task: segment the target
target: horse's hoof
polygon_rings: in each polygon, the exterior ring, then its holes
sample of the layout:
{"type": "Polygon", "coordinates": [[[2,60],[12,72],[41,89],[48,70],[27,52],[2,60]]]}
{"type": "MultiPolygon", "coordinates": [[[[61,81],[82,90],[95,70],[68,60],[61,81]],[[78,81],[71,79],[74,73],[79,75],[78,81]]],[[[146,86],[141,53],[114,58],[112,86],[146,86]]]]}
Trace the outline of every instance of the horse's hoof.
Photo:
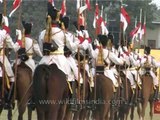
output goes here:
{"type": "Polygon", "coordinates": [[[12,104],[8,103],[5,103],[4,106],[5,111],[6,110],[10,109],[14,109],[13,108],[12,104]]]}

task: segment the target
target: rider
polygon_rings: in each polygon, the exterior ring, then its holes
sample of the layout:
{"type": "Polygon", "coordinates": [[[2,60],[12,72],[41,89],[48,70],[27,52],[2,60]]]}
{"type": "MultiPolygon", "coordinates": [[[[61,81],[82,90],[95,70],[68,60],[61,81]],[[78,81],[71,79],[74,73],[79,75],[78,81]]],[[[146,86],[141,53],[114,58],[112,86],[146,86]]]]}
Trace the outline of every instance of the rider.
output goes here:
{"type": "Polygon", "coordinates": [[[24,21],[22,21],[23,27],[24,27],[24,31],[23,36],[20,30],[16,30],[16,32],[18,36],[18,41],[21,40],[19,41],[24,42],[24,45],[21,44],[21,50],[20,48],[18,52],[19,54],[19,58],[21,58],[17,60],[17,64],[20,64],[22,60],[24,62],[25,62],[26,65],[30,67],[29,68],[33,71],[32,72],[33,75],[36,65],[32,57],[33,57],[33,54],[36,53],[37,55],[41,57],[43,56],[40,50],[40,48],[36,40],[32,38],[31,37],[30,33],[31,34],[32,27],[32,23],[27,23],[24,21]],[[23,51],[25,53],[23,54],[23,51]],[[24,55],[25,55],[26,56],[22,56],[24,55]]]}
{"type": "Polygon", "coordinates": [[[12,97],[13,93],[14,77],[14,74],[10,63],[7,57],[6,56],[5,54],[4,56],[4,51],[6,47],[14,49],[15,53],[19,48],[19,45],[16,41],[15,45],[13,41],[12,40],[12,39],[9,34],[10,32],[9,26],[8,19],[7,17],[2,15],[1,13],[0,16],[0,61],[4,66],[5,70],[10,81],[10,89],[9,94],[7,100],[7,101],[9,104],[12,97]]]}
{"type": "Polygon", "coordinates": [[[51,22],[47,22],[48,25],[52,24],[51,25],[51,26],[45,30],[43,30],[40,34],[39,38],[39,42],[42,44],[43,42],[43,51],[44,55],[40,61],[39,64],[45,64],[49,65],[53,64],[53,63],[57,65],[58,68],[66,74],[68,80],[70,77],[71,70],[69,65],[68,64],[66,57],[64,55],[64,47],[66,42],[68,42],[68,39],[66,39],[64,31],[60,28],[60,11],[58,10],[49,3],[48,4],[48,16],[47,21],[49,21],[51,22]],[[50,32],[51,30],[50,34],[51,35],[47,35],[49,30],[50,32]],[[49,19],[51,18],[51,21],[49,19]],[[49,37],[50,36],[50,39],[49,37]]]}
{"type": "MultiPolygon", "coordinates": [[[[112,80],[114,86],[113,86],[114,88],[119,86],[119,84],[116,77],[115,76],[113,70],[110,69],[111,66],[112,68],[111,63],[112,62],[116,65],[123,65],[124,63],[123,59],[122,58],[118,58],[118,57],[115,53],[111,51],[112,46],[111,45],[112,43],[110,39],[107,39],[109,38],[105,35],[98,35],[99,42],[98,44],[97,42],[97,47],[94,51],[91,47],[90,50],[91,52],[92,50],[92,57],[96,59],[98,59],[98,54],[101,48],[99,45],[99,43],[102,45],[103,49],[102,47],[103,52],[102,53],[105,66],[104,71],[104,75],[112,80]]],[[[116,92],[115,90],[114,92],[116,92]]]]}
{"type": "Polygon", "coordinates": [[[155,67],[155,68],[160,67],[160,62],[156,62],[156,61],[153,56],[150,55],[151,49],[150,47],[146,46],[144,50],[144,55],[141,60],[141,65],[142,67],[141,71],[141,75],[146,74],[144,73],[149,72],[153,79],[154,89],[154,94],[153,98],[154,100],[158,100],[159,98],[158,99],[159,85],[159,81],[152,68],[155,67]],[[146,68],[150,68],[148,70],[150,71],[146,71],[145,67],[146,68]]]}

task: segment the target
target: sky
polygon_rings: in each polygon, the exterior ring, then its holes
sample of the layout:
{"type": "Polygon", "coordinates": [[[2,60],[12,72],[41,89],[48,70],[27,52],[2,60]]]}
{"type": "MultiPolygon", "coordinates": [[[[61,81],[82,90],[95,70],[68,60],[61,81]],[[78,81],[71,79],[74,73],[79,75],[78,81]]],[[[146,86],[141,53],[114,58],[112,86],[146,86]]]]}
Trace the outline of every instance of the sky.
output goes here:
{"type": "Polygon", "coordinates": [[[150,3],[156,4],[159,10],[160,8],[160,0],[152,0],[152,2],[150,3]]]}

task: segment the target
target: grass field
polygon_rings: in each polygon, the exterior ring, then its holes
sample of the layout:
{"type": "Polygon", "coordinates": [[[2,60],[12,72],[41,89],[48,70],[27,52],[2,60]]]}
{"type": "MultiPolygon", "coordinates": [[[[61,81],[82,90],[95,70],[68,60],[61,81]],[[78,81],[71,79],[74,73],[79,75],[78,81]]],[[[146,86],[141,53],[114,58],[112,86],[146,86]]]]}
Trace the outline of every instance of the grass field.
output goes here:
{"type": "MultiPolygon", "coordinates": [[[[7,112],[5,109],[0,116],[0,120],[7,120],[7,112]]],[[[13,110],[13,120],[17,120],[18,118],[18,112],[16,108],[13,110]]],[[[149,103],[146,110],[146,113],[145,120],[150,120],[149,113],[149,103]]],[[[154,120],[160,120],[160,114],[154,114],[153,119],[154,120]]],[[[33,113],[32,120],[37,120],[36,113],[34,110],[33,112],[32,115],[33,113]]],[[[134,120],[139,120],[138,117],[136,110],[135,111],[135,115],[134,120]]],[[[27,112],[25,112],[24,117],[23,116],[24,120],[28,120],[27,117],[27,112]]]]}

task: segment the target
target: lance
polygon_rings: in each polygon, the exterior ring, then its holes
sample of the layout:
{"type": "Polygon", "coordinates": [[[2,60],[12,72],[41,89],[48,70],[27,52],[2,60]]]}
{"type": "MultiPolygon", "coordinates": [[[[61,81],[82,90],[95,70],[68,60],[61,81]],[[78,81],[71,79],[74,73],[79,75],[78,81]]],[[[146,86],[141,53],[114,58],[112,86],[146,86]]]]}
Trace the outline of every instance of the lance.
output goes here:
{"type": "MultiPolygon", "coordinates": [[[[80,49],[78,46],[78,52],[77,50],[78,58],[78,83],[77,96],[78,100],[81,100],[80,99],[80,49]]],[[[79,32],[80,29],[79,20],[80,16],[79,12],[80,14],[80,6],[82,5],[80,5],[77,11],[78,15],[77,22],[78,27],[77,25],[78,29],[79,32]]],[[[78,4],[79,1],[81,4],[81,0],[76,2],[78,3],[76,4],[78,4]]],[[[81,101],[79,101],[79,102],[80,102],[81,101]]]]}
{"type": "MultiPolygon", "coordinates": [[[[15,82],[14,85],[14,89],[13,102],[15,100],[16,96],[16,91],[17,83],[16,85],[17,79],[17,66],[18,58],[18,54],[16,51],[15,60],[15,69],[14,67],[15,71],[15,78],[14,76],[15,80],[14,78],[15,82]]],[[[21,16],[22,8],[20,4],[19,9],[18,14],[17,27],[19,30],[20,28],[21,16]]],[[[21,4],[23,3],[19,3],[21,4]]]]}
{"type": "MultiPolygon", "coordinates": [[[[3,43],[3,52],[2,50],[3,54],[3,62],[2,69],[3,73],[2,71],[3,75],[2,73],[3,76],[2,81],[2,99],[4,96],[4,91],[5,87],[4,89],[5,85],[5,75],[6,77],[5,72],[4,64],[5,62],[5,55],[6,41],[6,37],[3,43]]],[[[4,10],[3,8],[4,12],[3,10],[3,15],[6,16],[6,0],[4,0],[3,3],[4,8],[3,6],[4,10]]]]}

